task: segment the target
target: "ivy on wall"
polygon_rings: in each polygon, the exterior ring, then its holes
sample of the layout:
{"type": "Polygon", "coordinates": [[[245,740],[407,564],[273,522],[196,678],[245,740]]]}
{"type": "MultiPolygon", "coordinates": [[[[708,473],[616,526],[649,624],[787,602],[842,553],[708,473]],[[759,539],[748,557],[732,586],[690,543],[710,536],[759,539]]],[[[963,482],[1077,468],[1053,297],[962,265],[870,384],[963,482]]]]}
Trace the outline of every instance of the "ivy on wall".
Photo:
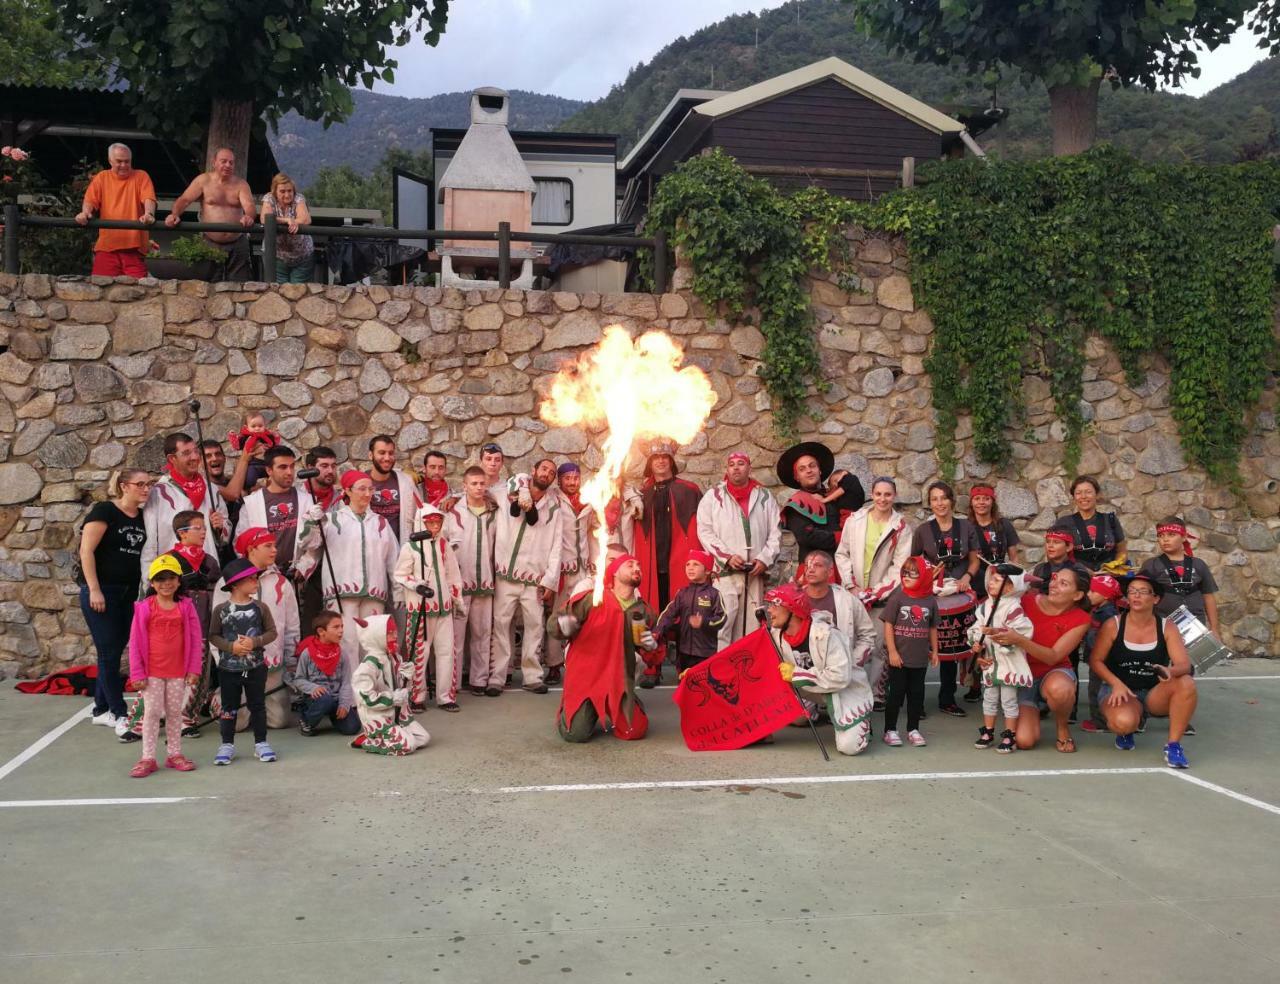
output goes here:
{"type": "MultiPolygon", "coordinates": [[[[820,364],[804,280],[811,270],[844,272],[850,259],[842,229],[850,223],[907,236],[917,299],[930,313],[937,328],[928,362],[940,435],[954,434],[961,413],[972,417],[975,452],[985,462],[1004,464],[1011,458],[1011,436],[1024,421],[1023,373],[1038,372],[1047,379],[1066,433],[1066,469],[1075,469],[1085,422],[1081,401],[1086,335],[1098,334],[1112,342],[1131,381],[1139,382],[1145,356],[1161,352],[1171,364],[1171,408],[1186,454],[1216,479],[1230,481],[1273,353],[1276,272],[1271,232],[1280,211],[1280,166],[1273,162],[1230,166],[1146,165],[1105,145],[1082,155],[1027,162],[943,161],[922,169],[920,186],[889,195],[874,204],[850,202],[813,188],[789,196],[751,176],[720,150],[687,161],[659,184],[646,224],[662,228],[693,263],[693,291],[708,304],[724,303],[732,316],[756,307],[765,341],[761,373],[773,401],[776,429],[788,437],[805,411],[808,386],[820,379],[820,364]]],[[[954,442],[943,439],[938,449],[944,473],[955,472],[954,442]]]]}

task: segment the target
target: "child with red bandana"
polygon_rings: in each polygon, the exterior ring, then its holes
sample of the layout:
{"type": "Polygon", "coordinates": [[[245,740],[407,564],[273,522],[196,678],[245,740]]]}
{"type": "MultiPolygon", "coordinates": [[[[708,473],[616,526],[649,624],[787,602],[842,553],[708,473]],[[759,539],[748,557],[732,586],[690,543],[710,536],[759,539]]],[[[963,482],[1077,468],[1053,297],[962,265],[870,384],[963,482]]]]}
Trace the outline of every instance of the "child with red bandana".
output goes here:
{"type": "MultiPolygon", "coordinates": [[[[1091,606],[1090,626],[1085,635],[1082,651],[1087,654],[1091,653],[1100,628],[1118,614],[1117,604],[1124,593],[1118,579],[1108,574],[1097,574],[1092,577],[1088,593],[1088,600],[1091,606]]],[[[1082,730],[1091,733],[1104,732],[1106,727],[1100,703],[1100,688],[1104,684],[1100,675],[1091,673],[1088,684],[1089,715],[1081,724],[1082,730]]]]}
{"type": "Polygon", "coordinates": [[[901,570],[901,586],[890,595],[880,612],[888,658],[888,682],[885,702],[883,742],[893,747],[901,746],[903,741],[897,729],[898,715],[904,701],[907,705],[907,740],[914,746],[922,746],[927,743],[918,726],[923,710],[925,676],[929,665],[938,666],[938,608],[933,593],[933,580],[927,560],[922,556],[908,558],[901,570]]]}
{"type": "Polygon", "coordinates": [[[326,610],[318,615],[312,623],[313,633],[299,642],[297,650],[297,665],[290,681],[291,688],[300,695],[300,731],[303,736],[315,736],[317,726],[327,717],[337,733],[354,737],[360,730],[360,719],[354,709],[355,700],[350,673],[342,658],[341,642],[344,629],[341,613],[326,610]]]}

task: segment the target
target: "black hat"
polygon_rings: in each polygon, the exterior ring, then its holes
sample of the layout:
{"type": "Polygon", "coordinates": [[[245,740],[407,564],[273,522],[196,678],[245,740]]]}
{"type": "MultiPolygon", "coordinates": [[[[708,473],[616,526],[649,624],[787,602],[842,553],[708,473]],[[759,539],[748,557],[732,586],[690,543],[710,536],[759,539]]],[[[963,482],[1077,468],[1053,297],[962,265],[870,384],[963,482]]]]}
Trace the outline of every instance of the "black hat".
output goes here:
{"type": "Polygon", "coordinates": [[[244,558],[236,558],[230,562],[222,569],[223,583],[227,587],[247,577],[261,575],[261,570],[244,558]]]}
{"type": "Polygon", "coordinates": [[[1140,581],[1149,585],[1153,591],[1157,599],[1163,598],[1165,591],[1165,586],[1155,579],[1150,574],[1140,571],[1121,577],[1120,579],[1124,590],[1127,595],[1129,587],[1136,581],[1140,581]]]}
{"type": "Polygon", "coordinates": [[[799,489],[794,473],[795,464],[800,457],[813,456],[817,461],[823,481],[834,471],[835,461],[833,452],[820,442],[808,441],[794,445],[782,454],[777,463],[777,474],[780,482],[790,488],[799,489]]]}

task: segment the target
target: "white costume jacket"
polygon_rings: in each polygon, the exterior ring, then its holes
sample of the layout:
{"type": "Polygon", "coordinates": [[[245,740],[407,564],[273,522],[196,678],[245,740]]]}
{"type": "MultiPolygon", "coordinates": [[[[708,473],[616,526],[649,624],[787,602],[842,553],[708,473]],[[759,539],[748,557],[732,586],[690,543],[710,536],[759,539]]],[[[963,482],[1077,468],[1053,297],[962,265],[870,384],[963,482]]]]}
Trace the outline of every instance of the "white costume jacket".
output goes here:
{"type": "MultiPolygon", "coordinates": [[[[166,472],[152,488],[142,511],[146,540],[142,546],[140,563],[144,578],[152,562],[158,556],[172,549],[177,539],[172,523],[176,514],[193,508],[187,496],[166,472]]],[[[206,524],[205,552],[217,559],[217,541],[210,517],[212,511],[220,512],[226,522],[228,518],[226,503],[215,486],[206,490],[200,509],[206,524]]]]}
{"type": "Polygon", "coordinates": [[[555,592],[558,588],[561,570],[562,540],[561,520],[562,516],[561,501],[558,495],[547,494],[536,504],[537,520],[533,524],[528,521],[529,514],[521,512],[514,517],[510,515],[509,504],[499,504],[496,521],[495,548],[495,574],[498,579],[530,586],[543,587],[555,592]]]}
{"type": "Polygon", "coordinates": [[[409,693],[400,672],[401,662],[398,656],[387,651],[387,626],[391,616],[375,615],[368,619],[367,624],[358,634],[361,650],[365,655],[352,676],[352,686],[363,733],[363,749],[369,753],[389,755],[407,755],[429,743],[429,735],[423,727],[412,719],[408,712],[409,693]]]}
{"type": "Polygon", "coordinates": [[[464,498],[458,501],[446,516],[443,534],[454,548],[464,595],[492,596],[495,587],[494,554],[498,507],[490,498],[487,511],[478,517],[471,511],[464,498]]]}
{"type": "Polygon", "coordinates": [[[877,542],[870,571],[863,570],[869,516],[872,506],[865,505],[846,520],[835,556],[836,565],[843,585],[858,595],[867,607],[883,603],[898,585],[901,566],[910,557],[911,539],[911,527],[896,509],[887,521],[877,542]]]}
{"type": "Polygon", "coordinates": [[[846,638],[835,626],[828,612],[816,611],[812,614],[807,653],[794,651],[778,629],[770,629],[784,658],[795,667],[791,682],[797,693],[806,699],[824,704],[835,731],[837,749],[844,754],[856,754],[866,749],[869,739],[873,697],[865,672],[854,664],[846,638]]]}
{"type": "Polygon", "coordinates": [[[451,616],[456,593],[461,594],[462,580],[454,550],[442,532],[439,538],[422,541],[408,541],[401,547],[394,573],[394,579],[399,591],[399,602],[411,614],[423,613],[428,618],[451,616]],[[433,592],[432,597],[424,598],[417,593],[418,584],[426,584],[433,592]]]}
{"type": "MultiPolygon", "coordinates": [[[[966,633],[971,645],[982,642],[987,656],[995,662],[981,673],[983,686],[1001,686],[1030,687],[1034,682],[1027,658],[1023,650],[1015,646],[998,644],[982,634],[982,627],[986,625],[991,614],[992,598],[987,598],[977,607],[975,620],[966,633]]],[[[1022,608],[1019,594],[1004,594],[997,605],[992,627],[1006,628],[1030,638],[1034,630],[1033,624],[1022,608]]]]}
{"type": "Polygon", "coordinates": [[[736,554],[750,561],[760,561],[767,569],[776,561],[781,541],[780,511],[777,503],[762,485],[752,487],[748,500],[748,513],[744,513],[727,489],[727,482],[721,482],[703,495],[697,510],[697,535],[702,547],[717,559],[717,573],[729,570],[728,559],[736,554]]]}
{"type": "Polygon", "coordinates": [[[300,542],[305,544],[305,557],[295,565],[307,577],[320,563],[323,598],[326,604],[345,598],[368,598],[390,604],[390,594],[399,545],[388,522],[370,508],[359,518],[345,502],[340,502],[326,514],[323,534],[332,564],[332,575],[329,563],[323,562],[321,550],[322,544],[318,522],[308,519],[299,534],[300,542]],[[338,578],[338,585],[332,583],[333,575],[338,578]]]}

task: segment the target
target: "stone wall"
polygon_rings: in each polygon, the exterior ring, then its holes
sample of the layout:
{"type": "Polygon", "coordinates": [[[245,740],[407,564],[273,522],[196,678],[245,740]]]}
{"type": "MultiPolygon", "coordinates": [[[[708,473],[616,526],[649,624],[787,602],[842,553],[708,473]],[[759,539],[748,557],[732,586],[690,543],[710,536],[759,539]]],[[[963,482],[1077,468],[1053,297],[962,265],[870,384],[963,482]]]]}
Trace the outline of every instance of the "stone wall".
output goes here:
{"type": "MultiPolygon", "coordinates": [[[[687,346],[687,358],[707,371],[719,396],[712,423],[681,455],[685,474],[704,485],[718,478],[727,449],[742,448],[753,456],[758,479],[776,487],[770,464],[785,444],[773,434],[768,397],[755,373],[764,340],[756,327],[716,317],[685,291],[690,271],[677,269],[674,293],[658,296],[407,288],[240,285],[0,275],[0,675],[30,675],[86,658],[91,649],[68,575],[76,524],[115,468],[127,463],[159,469],[164,433],[192,427],[185,404],[193,394],[204,400],[204,435],[224,438],[248,408],[263,409],[291,444],[302,451],[321,442],[360,462],[371,434],[393,432],[416,466],[429,446],[454,456],[453,475],[486,439],[498,440],[520,468],[543,454],[598,465],[598,449],[580,429],[550,429],[537,418],[537,402],[560,363],[600,337],[604,324],[668,330],[687,346]]],[[[1271,389],[1244,460],[1247,507],[1185,465],[1168,411],[1167,369],[1156,365],[1136,390],[1128,388],[1112,351],[1091,341],[1085,391],[1092,420],[1081,469],[1103,476],[1105,497],[1120,513],[1137,558],[1153,551],[1153,522],[1169,512],[1181,512],[1202,536],[1200,553],[1218,574],[1229,641],[1240,650],[1273,652],[1277,636],[1280,557],[1276,550],[1280,448],[1271,389]]],[[[898,476],[901,499],[913,520],[919,518],[922,486],[937,476],[934,421],[923,361],[934,328],[927,313],[915,307],[901,244],[852,232],[865,293],[850,294],[824,279],[811,284],[828,390],[816,403],[821,419],[804,421],[805,435],[823,440],[866,481],[874,472],[898,476]]],[[[1014,445],[1015,466],[999,476],[966,453],[958,485],[979,478],[997,481],[1001,504],[1037,557],[1043,531],[1068,504],[1060,440],[1045,379],[1027,377],[1028,433],[1014,445]]]]}

